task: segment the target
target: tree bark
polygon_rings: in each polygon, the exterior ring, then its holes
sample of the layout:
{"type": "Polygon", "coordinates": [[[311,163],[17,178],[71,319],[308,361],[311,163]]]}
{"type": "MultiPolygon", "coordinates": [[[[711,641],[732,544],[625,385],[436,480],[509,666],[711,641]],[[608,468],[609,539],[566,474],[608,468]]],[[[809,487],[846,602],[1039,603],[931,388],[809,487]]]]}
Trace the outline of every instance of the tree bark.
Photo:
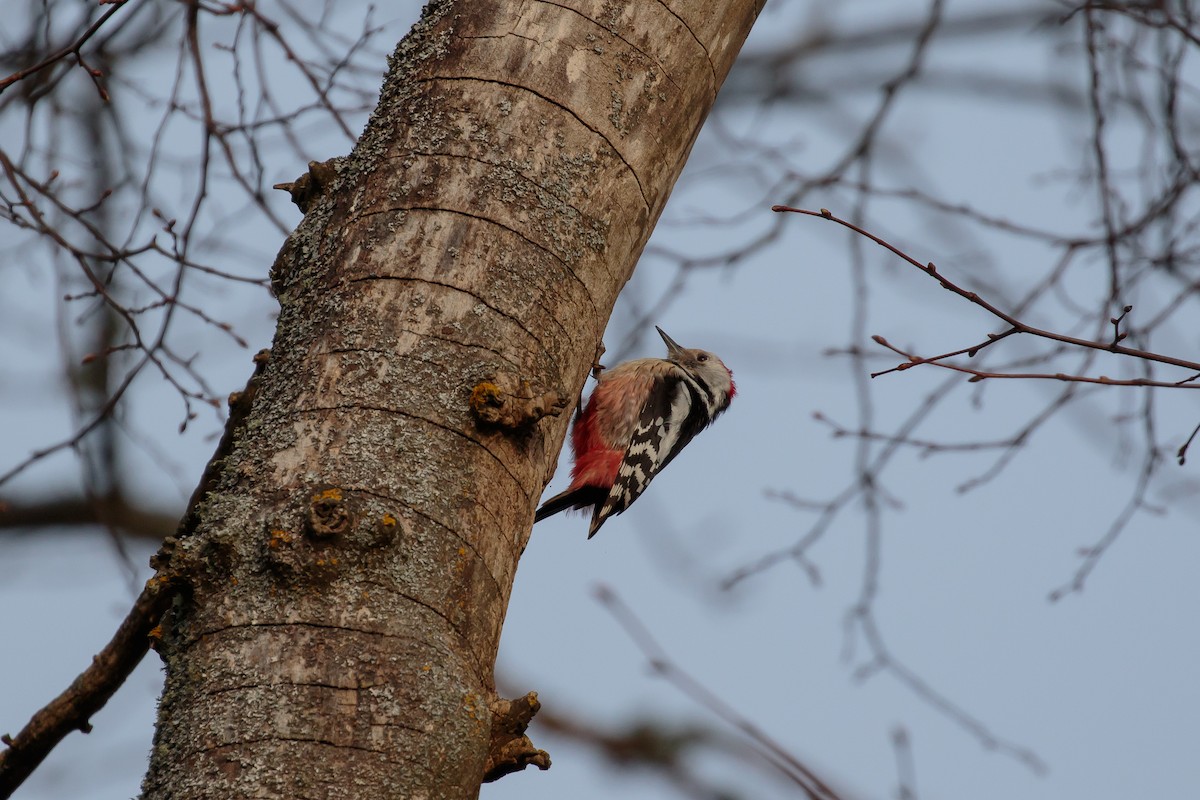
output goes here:
{"type": "MultiPolygon", "coordinates": [[[[618,293],[629,276],[762,0],[507,2],[433,2],[392,57],[378,106],[350,157],[314,167],[293,195],[308,213],[281,251],[272,272],[281,309],[276,337],[253,399],[189,527],[164,556],[162,569],[188,584],[164,623],[159,647],[167,677],[143,797],[473,798],[497,759],[492,747],[494,697],[493,668],[503,617],[537,501],[554,468],[569,419],[561,410],[577,397],[618,293]]],[[[516,702],[529,718],[537,701],[516,702]]]]}

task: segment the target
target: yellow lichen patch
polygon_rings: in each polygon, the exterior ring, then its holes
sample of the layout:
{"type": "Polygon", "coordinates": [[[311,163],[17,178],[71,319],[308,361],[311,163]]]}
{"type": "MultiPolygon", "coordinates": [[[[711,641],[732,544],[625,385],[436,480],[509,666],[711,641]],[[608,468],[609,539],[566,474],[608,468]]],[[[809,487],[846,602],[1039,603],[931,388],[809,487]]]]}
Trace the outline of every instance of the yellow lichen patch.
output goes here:
{"type": "Polygon", "coordinates": [[[498,406],[502,404],[501,391],[497,385],[488,381],[484,381],[475,386],[470,397],[470,407],[477,413],[482,413],[485,408],[498,406]]]}
{"type": "Polygon", "coordinates": [[[329,500],[340,502],[343,498],[342,488],[332,487],[315,494],[313,498],[314,501],[329,500]]]}
{"type": "Polygon", "coordinates": [[[381,524],[388,527],[392,527],[396,525],[397,521],[395,517],[389,513],[385,513],[381,518],[381,524]]]}
{"type": "Polygon", "coordinates": [[[476,722],[480,722],[487,718],[487,708],[482,708],[477,697],[472,693],[467,693],[463,699],[463,708],[469,712],[476,722]]]}
{"type": "Polygon", "coordinates": [[[292,535],[286,530],[277,529],[271,531],[270,538],[267,545],[272,549],[276,549],[285,544],[291,543],[292,539],[292,535]]]}

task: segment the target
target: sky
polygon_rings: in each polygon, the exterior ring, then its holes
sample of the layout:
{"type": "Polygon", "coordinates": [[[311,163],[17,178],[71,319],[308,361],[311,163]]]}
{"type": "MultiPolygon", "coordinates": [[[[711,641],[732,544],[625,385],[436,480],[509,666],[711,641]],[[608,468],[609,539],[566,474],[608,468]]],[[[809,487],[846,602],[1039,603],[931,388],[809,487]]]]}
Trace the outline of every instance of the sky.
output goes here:
{"type": "MultiPolygon", "coordinates": [[[[652,327],[632,328],[665,292],[672,302],[652,319],[681,344],[716,351],[734,372],[739,392],[729,413],[691,444],[635,505],[588,542],[585,518],[561,515],[538,525],[520,565],[501,643],[497,677],[511,692],[537,691],[545,709],[603,728],[641,719],[678,726],[701,725],[739,742],[740,733],[649,667],[647,656],[596,592],[603,586],[630,609],[673,663],[851,798],[894,798],[903,768],[893,737],[904,730],[921,799],[1186,797],[1200,781],[1195,749],[1200,692],[1194,677],[1200,632],[1190,621],[1197,602],[1197,462],[1165,466],[1149,497],[1162,512],[1138,514],[1077,592],[1050,602],[1130,499],[1138,469],[1136,442],[1114,420],[1132,408],[1142,389],[1096,391],[1048,422],[995,478],[968,492],[955,488],[990,469],[998,454],[903,452],[881,478],[887,498],[876,533],[853,501],[806,554],[815,575],[788,560],[724,590],[728,576],[803,537],[816,515],[777,499],[779,493],[826,501],[853,481],[857,441],[833,435],[817,414],[850,428],[858,424],[855,364],[833,354],[853,331],[852,238],[829,221],[789,215],[773,243],[731,266],[692,270],[680,291],[668,251],[704,256],[737,250],[778,221],[756,169],[773,182],[783,161],[814,172],[839,154],[853,122],[870,113],[879,95],[842,86],[846,61],[814,60],[804,80],[845,95],[831,112],[782,107],[766,114],[725,99],[704,133],[606,335],[610,357],[662,354],[652,327]],[[900,671],[871,671],[866,641],[845,624],[861,595],[871,535],[878,535],[880,563],[873,618],[900,671]],[[966,723],[897,677],[908,674],[968,716],[966,723]],[[774,145],[772,158],[730,146],[730,133],[774,145]]],[[[1080,164],[1081,132],[1037,104],[939,93],[935,81],[913,87],[886,122],[889,141],[905,145],[877,156],[881,184],[922,189],[1030,225],[1073,231],[1089,228],[1090,198],[1061,173],[1080,164]]],[[[132,543],[133,576],[103,532],[0,537],[0,653],[0,729],[14,732],[82,669],[115,629],[148,571],[149,545],[132,543]]],[[[161,671],[152,655],[94,721],[92,735],[72,734],[17,794],[23,800],[134,797],[144,771],[161,671]]],[[[869,331],[930,354],[972,344],[999,323],[879,249],[864,255],[870,294],[869,331]]],[[[867,212],[872,227],[954,276],[988,282],[1016,296],[1049,268],[1047,250],[916,214],[904,203],[876,202],[867,212]]],[[[167,506],[182,504],[214,446],[220,420],[204,414],[179,435],[180,408],[171,391],[148,378],[138,383],[129,416],[128,473],[144,497],[167,506]]],[[[29,310],[1,325],[14,381],[0,386],[0,410],[9,431],[0,470],[43,444],[46,426],[70,430],[53,360],[37,347],[53,335],[53,323],[29,310]]],[[[483,789],[483,798],[654,798],[675,796],[650,772],[615,770],[594,752],[541,731],[535,721],[530,738],[551,753],[553,768],[512,775],[483,789]]],[[[981,388],[962,382],[913,436],[947,442],[1004,438],[1044,407],[1057,385],[994,381],[981,388]]],[[[1077,80],[1045,37],[1033,33],[934,43],[925,66],[934,77],[994,69],[1029,78],[1077,80]]],[[[249,342],[246,350],[200,325],[194,337],[206,376],[223,393],[244,383],[253,351],[269,343],[273,321],[269,297],[217,286],[209,296],[249,342]]],[[[862,0],[825,13],[788,3],[770,5],[743,52],[772,47],[822,23],[844,31],[884,25],[893,4],[862,0]]],[[[749,798],[798,797],[794,787],[741,756],[709,751],[688,763],[698,776],[749,798]]],[[[893,431],[949,373],[920,367],[869,381],[877,428],[893,431]]],[[[229,256],[245,272],[266,271],[282,236],[264,222],[239,221],[246,248],[229,256]]],[[[1178,445],[1199,420],[1191,395],[1163,396],[1155,417],[1164,437],[1178,445]]],[[[61,288],[31,266],[17,269],[8,289],[25,309],[43,309],[61,288]]],[[[890,75],[904,66],[908,45],[871,48],[856,55],[863,74],[890,75]]],[[[71,481],[72,463],[51,458],[15,485],[21,492],[71,481]]],[[[804,202],[850,215],[849,194],[831,189],[804,202]]],[[[1161,349],[1195,352],[1195,332],[1180,329],[1155,342],[1161,349]]],[[[1102,290],[1099,267],[1074,279],[1081,298],[1102,290]]],[[[299,216],[281,192],[272,206],[291,225],[299,216]]],[[[302,167],[282,161],[268,182],[293,178],[302,167]]],[[[330,155],[346,151],[345,141],[323,131],[330,155]]],[[[1036,308],[1037,323],[1052,324],[1054,306],[1036,308]]],[[[958,14],[986,4],[966,0],[948,5],[958,14]]],[[[385,29],[395,39],[408,24],[398,20],[385,29]]],[[[1163,302],[1147,288],[1137,304],[1163,302]]],[[[565,468],[546,491],[565,486],[565,468]]],[[[900,360],[880,354],[877,370],[900,360]]]]}

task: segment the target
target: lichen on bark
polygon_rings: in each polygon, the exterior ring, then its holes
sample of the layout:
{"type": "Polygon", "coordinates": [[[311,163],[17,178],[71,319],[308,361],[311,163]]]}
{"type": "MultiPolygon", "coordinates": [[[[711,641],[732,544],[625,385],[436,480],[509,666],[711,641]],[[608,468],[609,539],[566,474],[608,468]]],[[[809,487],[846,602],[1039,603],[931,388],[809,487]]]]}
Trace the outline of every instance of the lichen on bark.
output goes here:
{"type": "MultiPolygon", "coordinates": [[[[577,398],[617,295],[630,274],[729,65],[758,10],[751,0],[625,5],[579,2],[574,10],[553,4],[438,0],[393,54],[376,110],[355,149],[306,196],[306,216],[284,244],[272,273],[281,311],[276,336],[249,410],[187,532],[176,541],[169,560],[190,581],[163,625],[160,647],[167,673],[144,798],[243,797],[475,797],[492,757],[495,655],[518,560],[528,540],[534,507],[553,469],[569,420],[532,403],[533,398],[577,398]],[[519,428],[482,424],[472,409],[473,391],[502,375],[515,376],[511,396],[531,400],[519,428]],[[614,93],[622,99],[618,126],[610,120],[614,93]]],[[[533,759],[521,732],[505,739],[508,756],[533,759]]]]}

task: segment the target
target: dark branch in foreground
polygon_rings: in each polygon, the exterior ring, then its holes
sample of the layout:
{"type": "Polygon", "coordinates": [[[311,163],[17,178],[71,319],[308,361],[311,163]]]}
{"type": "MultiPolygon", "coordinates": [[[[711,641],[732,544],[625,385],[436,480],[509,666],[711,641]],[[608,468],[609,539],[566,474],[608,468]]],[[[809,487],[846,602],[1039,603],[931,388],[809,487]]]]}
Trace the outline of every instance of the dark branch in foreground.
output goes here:
{"type": "Polygon", "coordinates": [[[111,640],[64,692],[34,715],[29,722],[16,736],[2,735],[0,739],[8,748],[0,754],[0,800],[10,796],[66,735],[75,730],[91,732],[90,717],[103,707],[145,655],[149,647],[151,634],[175,594],[174,581],[162,576],[156,576],[150,580],[111,640]]]}
{"type": "MultiPolygon", "coordinates": [[[[169,536],[151,564],[159,573],[150,579],[111,641],[65,691],[37,713],[15,738],[5,733],[0,739],[9,748],[0,755],[0,800],[8,798],[67,734],[74,730],[90,732],[89,718],[104,706],[144,657],[149,648],[154,630],[182,585],[182,580],[169,563],[175,540],[169,536]]],[[[197,508],[215,483],[218,466],[232,450],[237,433],[247,417],[270,352],[264,349],[254,356],[255,369],[243,391],[233,393],[229,399],[229,415],[224,434],[198,485],[176,530],[177,537],[187,535],[195,524],[197,508]]]]}

